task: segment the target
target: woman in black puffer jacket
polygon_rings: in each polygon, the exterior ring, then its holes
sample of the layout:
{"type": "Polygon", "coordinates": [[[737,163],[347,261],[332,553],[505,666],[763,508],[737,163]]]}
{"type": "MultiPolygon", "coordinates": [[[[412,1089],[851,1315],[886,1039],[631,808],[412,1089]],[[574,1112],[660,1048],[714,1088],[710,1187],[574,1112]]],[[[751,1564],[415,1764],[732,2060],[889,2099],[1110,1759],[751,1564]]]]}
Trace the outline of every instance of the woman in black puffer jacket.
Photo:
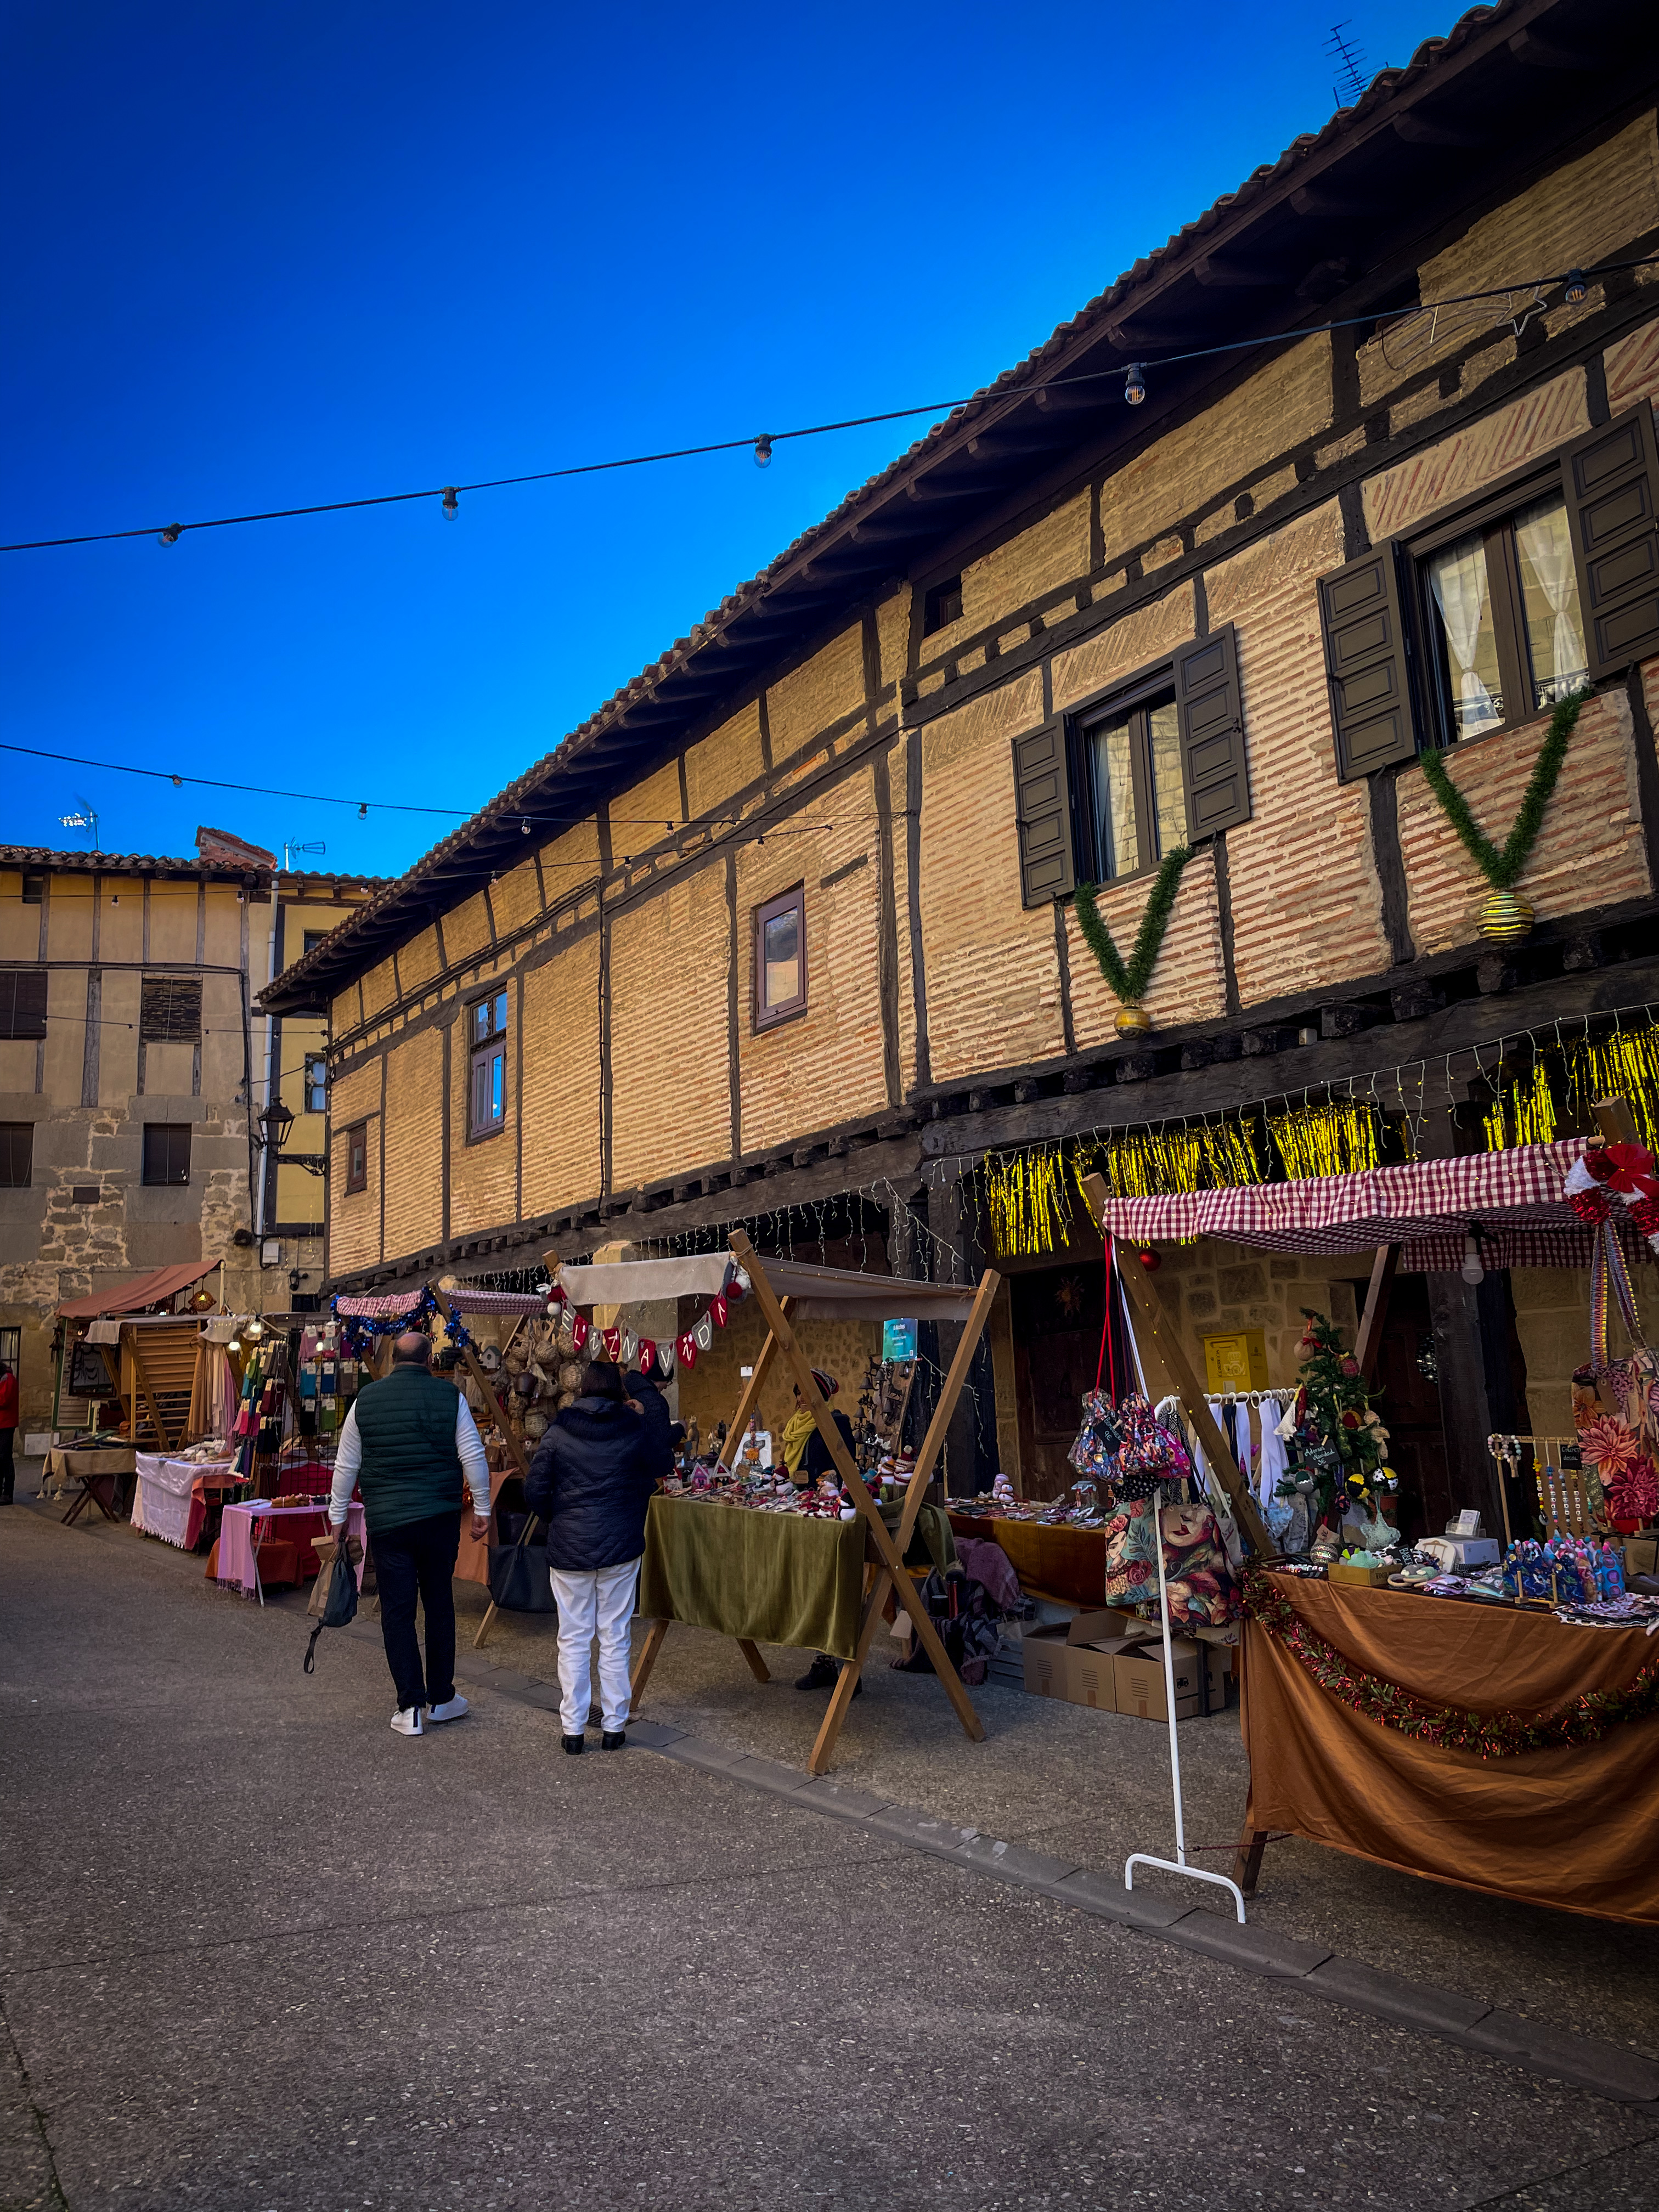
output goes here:
{"type": "Polygon", "coordinates": [[[581,1753],[592,1694],[590,1650],[597,1632],[604,1750],[623,1748],[629,1701],[629,1629],[649,1499],[671,1466],[669,1413],[662,1395],[641,1376],[623,1378],[613,1362],[590,1362],[576,1400],[556,1416],[536,1451],[526,1485],[526,1503],[547,1523],[547,1559],[557,1609],[562,1747],[567,1753],[581,1753]]]}

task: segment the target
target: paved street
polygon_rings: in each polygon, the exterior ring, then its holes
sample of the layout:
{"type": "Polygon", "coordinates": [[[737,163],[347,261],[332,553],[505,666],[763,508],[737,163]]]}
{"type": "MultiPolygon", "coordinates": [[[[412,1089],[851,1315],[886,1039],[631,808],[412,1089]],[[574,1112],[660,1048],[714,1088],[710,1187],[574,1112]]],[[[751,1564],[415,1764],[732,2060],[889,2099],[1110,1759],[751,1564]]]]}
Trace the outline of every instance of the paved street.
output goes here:
{"type": "MultiPolygon", "coordinates": [[[[83,1533],[23,1504],[0,1517],[0,1698],[3,1698],[5,2076],[0,2121],[0,2207],[275,2212],[275,2208],[944,2206],[1299,2205],[1633,2206],[1659,2203],[1659,2118],[1249,1973],[646,1750],[562,1759],[554,1717],[524,1697],[468,1683],[472,1716],[413,1744],[390,1734],[390,1688],[375,1641],[330,1634],[307,1680],[301,1606],[252,1607],[204,1584],[200,1563],[107,1525],[83,1533]]],[[[1030,1834],[1048,1850],[1072,1806],[1070,1855],[1115,1871],[1115,1802],[1162,1849],[1150,1730],[988,1691],[986,1746],[952,1738],[936,1685],[878,1670],[848,1729],[840,1779],[1010,1834],[1024,1770],[1030,1834]]],[[[1654,1945],[1639,1935],[1528,1916],[1535,1939],[1468,1900],[1294,1846],[1274,1846],[1261,1920],[1346,1950],[1455,1985],[1488,1967],[1491,1999],[1651,2051],[1654,1945]]],[[[713,1641],[681,1631],[666,1645],[651,1710],[679,1725],[801,1763],[804,1698],[756,1688],[713,1641]]],[[[1194,1729],[1195,1826],[1236,1817],[1237,1729],[1231,1717],[1194,1729]]],[[[551,1648],[539,1625],[514,1623],[490,1655],[523,1673],[548,1672],[551,1648]]]]}

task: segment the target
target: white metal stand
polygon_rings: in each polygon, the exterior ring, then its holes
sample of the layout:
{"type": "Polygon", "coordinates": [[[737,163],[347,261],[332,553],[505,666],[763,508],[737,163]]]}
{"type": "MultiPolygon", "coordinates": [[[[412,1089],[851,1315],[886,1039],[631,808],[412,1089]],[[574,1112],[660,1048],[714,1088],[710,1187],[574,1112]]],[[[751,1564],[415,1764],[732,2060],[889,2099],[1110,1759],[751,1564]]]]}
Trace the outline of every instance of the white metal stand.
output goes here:
{"type": "MultiPolygon", "coordinates": [[[[1247,1921],[1243,1893],[1232,1879],[1188,1864],[1184,1839],[1184,1820],[1178,1741],[1178,1727],[1166,1576],[1161,1523],[1162,1487],[1152,1498],[1155,1547],[1158,1561],[1164,1677],[1177,1857],[1173,1861],[1146,1853],[1132,1853],[1125,1862],[1125,1887],[1132,1892],[1136,1865],[1159,1868],[1225,1889],[1234,1899],[1238,1923],[1247,1921]]],[[[1143,1392],[1146,1387],[1137,1346],[1134,1356],[1143,1392]]],[[[1133,1334],[1126,1309],[1125,1323],[1133,1346],[1133,1334]]]]}
{"type": "Polygon", "coordinates": [[[1132,1853],[1125,1863],[1125,1887],[1133,1891],[1134,1868],[1139,1865],[1159,1868],[1222,1887],[1230,1893],[1235,1902],[1238,1923],[1246,1922],[1243,1894],[1234,1880],[1187,1863],[1184,1838],[1184,1820],[1180,1768],[1174,1673],[1161,1525],[1161,1493],[1153,1500],[1163,1635],[1163,1649],[1177,1858],[1173,1861],[1146,1853],[1132,1853]]]}

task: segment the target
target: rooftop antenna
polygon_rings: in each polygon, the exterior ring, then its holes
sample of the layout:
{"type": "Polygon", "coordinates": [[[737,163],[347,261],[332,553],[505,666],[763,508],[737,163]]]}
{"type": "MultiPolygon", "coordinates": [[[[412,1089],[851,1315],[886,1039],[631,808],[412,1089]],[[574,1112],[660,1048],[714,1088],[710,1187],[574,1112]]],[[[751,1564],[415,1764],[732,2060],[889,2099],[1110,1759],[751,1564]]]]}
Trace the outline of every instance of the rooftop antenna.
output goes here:
{"type": "Polygon", "coordinates": [[[1352,19],[1346,19],[1332,27],[1323,50],[1330,58],[1336,71],[1332,90],[1339,109],[1355,106],[1365,89],[1364,49],[1344,35],[1351,27],[1352,19]]]}
{"type": "Polygon", "coordinates": [[[326,851],[325,842],[322,841],[303,843],[285,840],[283,848],[283,872],[294,872],[293,854],[323,856],[326,851]]]}
{"type": "Polygon", "coordinates": [[[89,831],[92,851],[100,851],[99,831],[99,816],[84,797],[77,795],[75,802],[77,811],[59,817],[60,825],[67,829],[89,831]]]}

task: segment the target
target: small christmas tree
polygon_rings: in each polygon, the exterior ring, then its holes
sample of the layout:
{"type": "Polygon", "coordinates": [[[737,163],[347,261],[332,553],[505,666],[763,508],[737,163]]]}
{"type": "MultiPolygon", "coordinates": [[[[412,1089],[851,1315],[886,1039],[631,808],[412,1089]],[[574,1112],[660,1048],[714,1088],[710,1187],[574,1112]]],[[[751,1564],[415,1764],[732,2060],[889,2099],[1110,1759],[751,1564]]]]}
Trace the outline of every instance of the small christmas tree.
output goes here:
{"type": "Polygon", "coordinates": [[[1306,1326],[1299,1347],[1304,1356],[1299,1370],[1300,1385],[1285,1493],[1294,1492],[1301,1480],[1312,1477],[1318,1518],[1336,1528],[1345,1510],[1359,1510],[1374,1521],[1377,1516],[1376,1492],[1395,1489],[1397,1479],[1382,1461],[1389,1434],[1374,1409],[1357,1360],[1344,1347],[1340,1330],[1325,1316],[1313,1310],[1302,1309],[1306,1326]]]}

